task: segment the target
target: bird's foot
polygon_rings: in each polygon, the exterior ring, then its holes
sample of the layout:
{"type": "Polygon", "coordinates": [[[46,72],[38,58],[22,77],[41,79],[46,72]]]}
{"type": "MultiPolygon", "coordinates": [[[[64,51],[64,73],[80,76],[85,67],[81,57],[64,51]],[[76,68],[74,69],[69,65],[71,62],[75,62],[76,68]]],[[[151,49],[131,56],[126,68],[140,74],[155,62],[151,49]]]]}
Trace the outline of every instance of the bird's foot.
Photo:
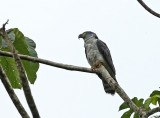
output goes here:
{"type": "Polygon", "coordinates": [[[91,69],[93,69],[93,70],[101,66],[102,64],[102,62],[99,62],[96,66],[92,66],[91,69]]]}
{"type": "Polygon", "coordinates": [[[94,66],[91,67],[92,71],[93,70],[97,68],[94,66]]]}
{"type": "Polygon", "coordinates": [[[102,64],[102,62],[99,62],[97,65],[97,67],[100,67],[102,64]]]}

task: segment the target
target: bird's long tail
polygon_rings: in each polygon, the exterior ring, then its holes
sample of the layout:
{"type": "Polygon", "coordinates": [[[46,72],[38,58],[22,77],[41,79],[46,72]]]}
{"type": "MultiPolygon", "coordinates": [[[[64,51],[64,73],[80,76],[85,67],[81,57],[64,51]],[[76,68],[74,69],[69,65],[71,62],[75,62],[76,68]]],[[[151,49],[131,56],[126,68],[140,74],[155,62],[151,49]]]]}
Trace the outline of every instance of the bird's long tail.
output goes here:
{"type": "Polygon", "coordinates": [[[105,92],[109,94],[114,95],[115,94],[115,90],[104,80],[102,80],[102,81],[104,88],[105,92]]]}
{"type": "MultiPolygon", "coordinates": [[[[114,95],[115,94],[115,90],[103,79],[105,78],[102,78],[102,77],[98,75],[99,77],[100,78],[101,78],[104,88],[105,92],[109,94],[114,95]]],[[[117,82],[115,77],[114,76],[114,80],[117,82]]]]}

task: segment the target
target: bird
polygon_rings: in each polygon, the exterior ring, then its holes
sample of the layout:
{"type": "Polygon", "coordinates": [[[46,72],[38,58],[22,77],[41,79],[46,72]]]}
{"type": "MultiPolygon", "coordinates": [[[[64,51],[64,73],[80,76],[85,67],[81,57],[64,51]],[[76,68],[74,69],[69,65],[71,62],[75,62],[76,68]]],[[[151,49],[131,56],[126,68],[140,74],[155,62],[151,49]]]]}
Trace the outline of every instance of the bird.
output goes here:
{"type": "MultiPolygon", "coordinates": [[[[110,51],[106,44],[106,42],[105,44],[102,40],[101,41],[98,37],[94,32],[90,31],[86,31],[84,32],[78,36],[79,40],[81,37],[84,41],[84,45],[86,57],[92,69],[95,69],[103,65],[105,68],[109,73],[112,78],[117,82],[116,78],[115,74],[116,76],[116,71],[113,63],[110,51]]],[[[115,94],[115,90],[107,83],[108,82],[104,80],[102,76],[98,75],[99,77],[102,81],[104,88],[105,92],[109,94],[113,95],[115,94]]]]}

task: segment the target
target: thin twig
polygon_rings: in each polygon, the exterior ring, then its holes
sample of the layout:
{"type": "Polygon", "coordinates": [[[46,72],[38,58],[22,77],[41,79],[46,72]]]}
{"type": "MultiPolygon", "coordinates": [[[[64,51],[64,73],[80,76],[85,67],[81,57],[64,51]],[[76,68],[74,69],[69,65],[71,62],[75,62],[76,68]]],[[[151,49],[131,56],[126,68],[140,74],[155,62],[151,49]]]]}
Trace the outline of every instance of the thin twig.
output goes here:
{"type": "Polygon", "coordinates": [[[11,99],[13,103],[22,117],[25,118],[30,118],[28,114],[22,105],[14,91],[11,86],[6,75],[1,66],[0,64],[0,78],[3,84],[11,99]]]}
{"type": "Polygon", "coordinates": [[[25,96],[30,109],[34,118],[40,118],[40,116],[37,108],[32,95],[29,85],[27,78],[25,74],[25,72],[21,61],[19,56],[18,55],[16,50],[8,36],[8,35],[5,30],[5,25],[9,22],[7,21],[0,30],[0,34],[6,42],[8,46],[8,47],[11,51],[13,55],[13,57],[15,61],[17,67],[17,71],[18,70],[22,85],[25,96]]]}
{"type": "Polygon", "coordinates": [[[154,11],[150,8],[141,0],[137,0],[148,12],[157,17],[160,18],[160,14],[154,11]]]}
{"type": "Polygon", "coordinates": [[[9,20],[9,18],[6,22],[6,23],[3,24],[2,29],[5,30],[5,26],[8,24],[9,20]]]}

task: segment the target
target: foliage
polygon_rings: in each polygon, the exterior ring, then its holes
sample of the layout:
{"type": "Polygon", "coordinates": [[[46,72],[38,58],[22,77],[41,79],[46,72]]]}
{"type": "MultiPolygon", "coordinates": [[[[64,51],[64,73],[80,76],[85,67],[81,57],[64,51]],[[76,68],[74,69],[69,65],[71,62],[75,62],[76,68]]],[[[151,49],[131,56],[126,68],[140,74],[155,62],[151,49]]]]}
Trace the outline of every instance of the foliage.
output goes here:
{"type": "MultiPolygon", "coordinates": [[[[150,106],[151,102],[153,105],[157,105],[157,103],[158,103],[160,107],[160,91],[154,90],[156,91],[154,91],[151,93],[149,98],[144,101],[146,102],[142,102],[145,100],[143,99],[142,98],[138,100],[137,97],[134,97],[132,100],[135,104],[136,105],[139,107],[143,108],[149,111],[150,110],[151,110],[150,106]]],[[[135,113],[134,112],[129,106],[126,102],[125,102],[121,104],[119,108],[119,111],[122,110],[129,108],[129,110],[124,113],[121,117],[122,118],[130,118],[133,113],[134,113],[133,118],[141,118],[135,113]]]]}
{"type": "MultiPolygon", "coordinates": [[[[125,102],[121,104],[119,108],[119,112],[121,110],[127,109],[125,108],[129,108],[129,110],[124,113],[121,117],[122,118],[130,118],[134,111],[132,110],[126,102],[125,102]]],[[[137,97],[134,97],[132,100],[135,104],[136,105],[139,107],[144,107],[143,101],[145,100],[143,99],[139,99],[138,101],[137,97]]],[[[133,118],[139,118],[139,116],[138,115],[134,113],[134,114],[133,118]]],[[[149,107],[146,109],[151,109],[149,107]]]]}
{"type": "MultiPolygon", "coordinates": [[[[29,38],[24,36],[23,33],[16,28],[15,28],[7,31],[10,39],[18,52],[18,54],[28,55],[30,56],[37,57],[37,54],[35,50],[36,45],[33,40],[32,40],[29,38]]],[[[10,57],[0,56],[0,63],[6,74],[13,88],[21,88],[21,83],[16,65],[13,59],[13,58],[10,57]]],[[[22,60],[23,66],[24,68],[29,81],[33,84],[35,81],[37,76],[36,73],[37,72],[39,67],[39,63],[32,62],[30,61],[22,60]]],[[[10,51],[7,45],[2,37],[0,37],[0,49],[3,51],[10,51]]]]}
{"type": "Polygon", "coordinates": [[[153,105],[157,105],[157,102],[160,107],[160,91],[154,90],[156,91],[153,91],[150,95],[150,99],[149,97],[146,101],[147,103],[145,104],[149,104],[152,103],[153,105]]]}

